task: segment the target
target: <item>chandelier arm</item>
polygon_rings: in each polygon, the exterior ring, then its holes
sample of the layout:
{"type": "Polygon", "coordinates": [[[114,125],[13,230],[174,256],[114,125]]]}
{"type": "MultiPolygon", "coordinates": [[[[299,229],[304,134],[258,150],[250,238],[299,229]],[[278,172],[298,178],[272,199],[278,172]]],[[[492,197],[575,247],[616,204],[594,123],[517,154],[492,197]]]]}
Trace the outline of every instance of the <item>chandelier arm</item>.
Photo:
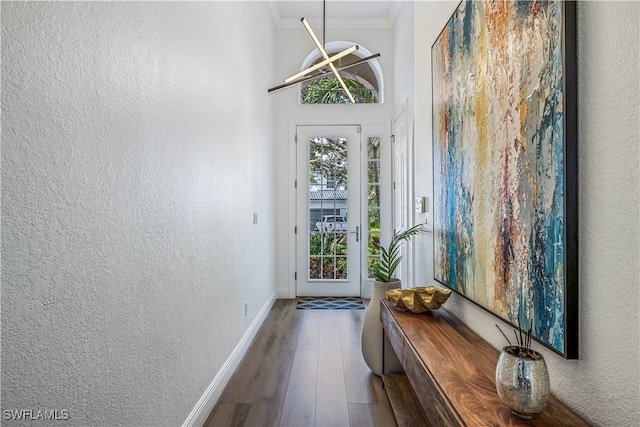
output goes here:
{"type": "Polygon", "coordinates": [[[322,44],[324,48],[326,45],[326,0],[323,0],[323,37],[322,44]]]}
{"type": "Polygon", "coordinates": [[[348,88],[347,88],[346,84],[335,67],[333,63],[330,63],[329,65],[332,71],[341,85],[343,89],[349,98],[352,103],[355,104],[356,102],[348,88]]]}
{"type": "Polygon", "coordinates": [[[299,72],[286,79],[285,78],[285,83],[288,83],[314,71],[347,55],[354,52],[359,49],[359,45],[355,45],[331,57],[311,66],[306,69],[299,72]]]}
{"type": "MultiPolygon", "coordinates": [[[[304,17],[301,20],[305,28],[318,48],[322,55],[325,60],[329,59],[328,55],[324,48],[320,43],[315,33],[308,23],[304,17]]],[[[332,62],[328,64],[334,74],[341,85],[343,89],[353,104],[355,104],[355,101],[352,95],[341,76],[339,74],[336,68],[332,62]]]]}
{"type": "MultiPolygon", "coordinates": [[[[297,84],[302,83],[313,80],[326,75],[326,72],[319,72],[314,74],[299,78],[291,82],[279,85],[273,87],[268,89],[268,93],[269,93],[297,84]]],[[[338,72],[360,64],[365,63],[380,56],[380,52],[375,54],[371,55],[352,62],[346,64],[337,68],[338,72]]]]}

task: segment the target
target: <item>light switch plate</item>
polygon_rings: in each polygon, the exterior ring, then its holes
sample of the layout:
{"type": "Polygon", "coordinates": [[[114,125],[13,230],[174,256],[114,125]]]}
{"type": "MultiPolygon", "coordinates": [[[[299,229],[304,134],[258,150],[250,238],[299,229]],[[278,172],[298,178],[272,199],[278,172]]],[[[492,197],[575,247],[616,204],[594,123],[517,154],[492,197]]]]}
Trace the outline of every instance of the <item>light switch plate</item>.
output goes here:
{"type": "Polygon", "coordinates": [[[415,211],[419,213],[424,213],[428,212],[428,198],[427,196],[423,196],[421,197],[416,197],[415,202],[415,211]]]}

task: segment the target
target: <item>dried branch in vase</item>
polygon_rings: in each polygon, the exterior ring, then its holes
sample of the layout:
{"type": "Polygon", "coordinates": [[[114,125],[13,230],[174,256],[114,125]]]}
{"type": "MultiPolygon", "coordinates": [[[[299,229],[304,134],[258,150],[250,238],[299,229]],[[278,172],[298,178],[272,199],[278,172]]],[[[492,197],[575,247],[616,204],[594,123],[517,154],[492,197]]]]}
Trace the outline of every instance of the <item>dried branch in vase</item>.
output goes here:
{"type": "Polygon", "coordinates": [[[532,327],[524,334],[522,328],[513,329],[516,340],[516,345],[513,345],[506,335],[496,323],[495,325],[510,345],[503,350],[505,351],[513,356],[529,360],[537,360],[543,357],[539,353],[531,348],[531,337],[532,327]]]}

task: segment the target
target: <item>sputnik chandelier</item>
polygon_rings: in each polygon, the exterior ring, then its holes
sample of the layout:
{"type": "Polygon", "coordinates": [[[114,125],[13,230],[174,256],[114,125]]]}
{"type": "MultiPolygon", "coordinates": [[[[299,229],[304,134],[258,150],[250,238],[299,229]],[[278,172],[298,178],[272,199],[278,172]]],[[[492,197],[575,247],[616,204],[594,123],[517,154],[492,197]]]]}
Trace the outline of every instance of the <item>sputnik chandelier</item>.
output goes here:
{"type": "Polygon", "coordinates": [[[323,67],[328,66],[330,71],[333,73],[348,97],[352,103],[356,103],[352,95],[341,76],[339,72],[359,64],[367,62],[381,55],[379,53],[368,56],[341,66],[337,68],[334,62],[354,52],[359,49],[359,45],[354,45],[330,57],[326,51],[325,47],[326,15],[326,0],[323,0],[323,43],[321,43],[313,30],[305,18],[301,18],[301,22],[316,46],[322,56],[323,60],[285,79],[284,84],[267,89],[269,93],[281,89],[300,83],[326,76],[327,72],[323,67]]]}

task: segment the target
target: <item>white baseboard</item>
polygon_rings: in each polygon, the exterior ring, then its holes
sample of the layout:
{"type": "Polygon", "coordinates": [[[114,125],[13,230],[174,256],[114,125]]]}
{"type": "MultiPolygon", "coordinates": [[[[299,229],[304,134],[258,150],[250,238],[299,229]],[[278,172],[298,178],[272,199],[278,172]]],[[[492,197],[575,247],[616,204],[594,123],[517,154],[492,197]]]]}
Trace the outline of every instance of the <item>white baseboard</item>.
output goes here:
{"type": "Polygon", "coordinates": [[[181,427],[201,427],[204,423],[217,402],[235,370],[236,370],[254,338],[268,314],[276,299],[276,291],[269,298],[228,358],[225,362],[220,370],[197,403],[181,427]]]}

